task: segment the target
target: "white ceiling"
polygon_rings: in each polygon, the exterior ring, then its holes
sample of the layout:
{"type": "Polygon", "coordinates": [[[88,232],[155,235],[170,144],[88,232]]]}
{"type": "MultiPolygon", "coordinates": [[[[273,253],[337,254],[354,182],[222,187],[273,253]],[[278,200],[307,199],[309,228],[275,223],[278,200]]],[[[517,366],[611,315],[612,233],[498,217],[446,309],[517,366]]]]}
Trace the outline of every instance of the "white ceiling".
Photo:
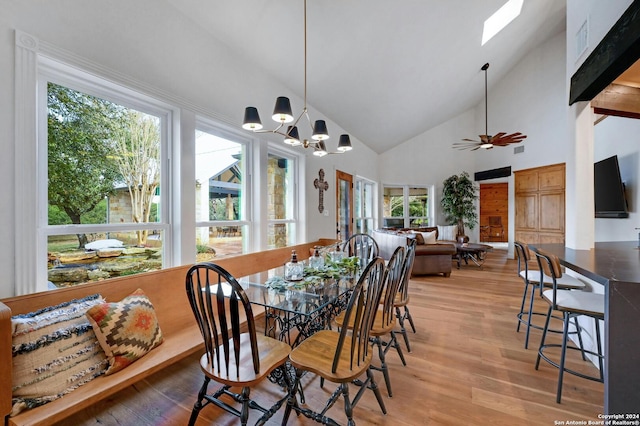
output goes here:
{"type": "MultiPolygon", "coordinates": [[[[399,0],[394,2],[379,0],[307,0],[308,103],[375,151],[381,153],[479,104],[484,98],[484,75],[480,68],[486,61],[491,64],[488,73],[490,100],[492,85],[505,75],[529,50],[565,29],[565,0],[525,0],[521,15],[484,46],[480,45],[484,21],[507,0],[399,0]]],[[[304,84],[303,0],[166,0],[239,55],[263,69],[302,99],[304,84]]],[[[287,94],[273,93],[272,99],[255,99],[254,105],[259,107],[264,125],[269,118],[276,96],[287,94]]],[[[294,115],[298,114],[303,106],[293,103],[294,115]]]]}

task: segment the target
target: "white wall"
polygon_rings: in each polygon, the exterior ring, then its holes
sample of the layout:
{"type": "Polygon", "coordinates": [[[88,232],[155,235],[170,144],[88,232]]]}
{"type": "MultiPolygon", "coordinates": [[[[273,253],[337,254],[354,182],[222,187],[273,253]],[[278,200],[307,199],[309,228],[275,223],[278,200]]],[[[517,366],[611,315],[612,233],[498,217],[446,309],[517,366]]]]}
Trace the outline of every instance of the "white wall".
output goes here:
{"type": "Polygon", "coordinates": [[[621,177],[626,186],[626,192],[629,210],[629,218],[621,219],[595,219],[595,241],[628,241],[637,240],[640,224],[640,120],[616,117],[608,117],[595,126],[594,161],[598,161],[614,155],[618,155],[621,177]]]}
{"type": "MultiPolygon", "coordinates": [[[[451,175],[466,171],[473,177],[474,172],[509,166],[515,171],[567,161],[566,122],[567,101],[565,95],[565,45],[564,32],[553,37],[529,53],[500,81],[489,84],[488,102],[489,116],[489,133],[494,134],[499,131],[512,132],[520,131],[528,136],[522,144],[525,148],[524,153],[514,154],[513,145],[506,147],[497,147],[490,150],[460,151],[452,148],[452,144],[464,138],[474,138],[485,133],[485,111],[484,100],[476,107],[399,146],[380,155],[380,179],[381,183],[436,184],[436,198],[434,202],[438,212],[443,180],[451,175]]],[[[510,209],[513,210],[513,177],[497,181],[508,181],[510,189],[510,209]]],[[[510,241],[513,241],[514,213],[510,210],[509,225],[510,241]]],[[[478,240],[478,227],[468,232],[473,242],[478,240]]],[[[438,214],[436,220],[438,224],[444,224],[444,218],[438,214]]],[[[478,83],[483,85],[483,78],[478,78],[478,83]]]]}
{"type": "MultiPolygon", "coordinates": [[[[440,202],[443,181],[451,175],[467,171],[473,179],[474,167],[474,156],[472,152],[453,149],[452,143],[477,133],[473,130],[474,110],[470,110],[384,153],[379,156],[379,178],[382,185],[404,184],[426,186],[435,185],[435,199],[431,201],[436,207],[436,224],[446,224],[440,211],[440,202]]],[[[467,234],[471,236],[478,231],[477,226],[474,231],[467,230],[467,234]]],[[[382,217],[382,205],[378,217],[382,217]]]]}

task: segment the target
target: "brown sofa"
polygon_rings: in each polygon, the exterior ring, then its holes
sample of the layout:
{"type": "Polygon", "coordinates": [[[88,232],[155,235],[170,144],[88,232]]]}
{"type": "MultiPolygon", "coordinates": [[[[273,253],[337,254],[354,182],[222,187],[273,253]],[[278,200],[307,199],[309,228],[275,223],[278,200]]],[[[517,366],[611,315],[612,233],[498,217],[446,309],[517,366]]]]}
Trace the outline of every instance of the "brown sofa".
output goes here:
{"type": "MultiPolygon", "coordinates": [[[[454,242],[438,242],[435,244],[417,244],[412,276],[420,275],[441,274],[447,277],[450,276],[452,265],[452,256],[456,255],[456,246],[454,242]]],[[[372,235],[379,247],[381,257],[388,260],[397,247],[401,245],[406,246],[408,238],[416,238],[416,234],[402,230],[377,229],[373,231],[372,235]]],[[[416,229],[422,232],[428,232],[435,231],[437,236],[438,229],[435,227],[416,229]]]]}

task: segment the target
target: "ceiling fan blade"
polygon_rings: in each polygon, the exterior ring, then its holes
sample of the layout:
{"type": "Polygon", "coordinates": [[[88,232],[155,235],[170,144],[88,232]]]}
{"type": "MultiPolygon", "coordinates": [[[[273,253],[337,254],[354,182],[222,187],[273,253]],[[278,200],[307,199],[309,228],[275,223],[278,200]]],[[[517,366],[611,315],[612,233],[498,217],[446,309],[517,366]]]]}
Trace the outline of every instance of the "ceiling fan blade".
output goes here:
{"type": "Polygon", "coordinates": [[[474,148],[470,150],[472,151],[475,151],[481,148],[481,146],[479,145],[474,148]]]}
{"type": "Polygon", "coordinates": [[[478,142],[477,140],[473,140],[468,138],[464,138],[463,140],[462,138],[462,141],[473,142],[477,143],[478,142]]]}
{"type": "Polygon", "coordinates": [[[493,141],[494,145],[501,146],[505,146],[509,144],[522,142],[521,141],[527,137],[519,132],[511,133],[513,134],[507,134],[502,132],[495,135],[493,141]]]}

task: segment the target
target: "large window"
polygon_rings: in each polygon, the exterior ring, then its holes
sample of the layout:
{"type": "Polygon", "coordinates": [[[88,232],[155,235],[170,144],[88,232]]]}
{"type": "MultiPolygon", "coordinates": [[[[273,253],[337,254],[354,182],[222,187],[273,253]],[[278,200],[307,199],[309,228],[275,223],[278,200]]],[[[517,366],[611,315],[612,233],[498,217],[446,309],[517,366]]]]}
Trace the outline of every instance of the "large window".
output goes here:
{"type": "Polygon", "coordinates": [[[426,187],[403,185],[405,186],[384,186],[383,191],[383,213],[384,221],[383,226],[388,227],[410,227],[414,228],[428,226],[431,222],[430,217],[432,217],[431,208],[429,201],[429,196],[430,188],[426,187]]]}
{"type": "Polygon", "coordinates": [[[231,136],[216,135],[212,130],[197,130],[195,138],[196,164],[195,201],[196,227],[196,248],[198,261],[211,260],[215,257],[221,257],[242,254],[247,244],[248,232],[245,183],[247,156],[246,144],[231,140],[231,136]]]}
{"type": "Polygon", "coordinates": [[[360,178],[356,178],[355,184],[354,199],[355,206],[354,207],[355,233],[370,233],[374,228],[375,201],[374,197],[375,193],[375,185],[373,182],[360,178]]]}
{"type": "Polygon", "coordinates": [[[297,179],[304,174],[304,156],[271,146],[267,140],[247,136],[239,127],[215,120],[208,111],[177,97],[167,97],[166,93],[81,58],[65,55],[61,61],[57,50],[45,44],[23,43],[24,35],[16,40],[16,55],[26,59],[16,61],[16,134],[14,146],[17,164],[15,184],[16,198],[15,295],[68,286],[253,251],[299,243],[305,238],[305,230],[300,224],[305,212],[297,179]]]}
{"type": "Polygon", "coordinates": [[[123,275],[128,275],[161,268],[164,254],[163,241],[168,228],[164,219],[163,198],[160,194],[163,186],[162,153],[166,144],[166,117],[136,104],[129,99],[112,100],[70,87],[74,84],[57,84],[54,77],[42,82],[46,90],[46,139],[46,164],[47,190],[41,194],[47,199],[42,204],[47,206],[46,223],[40,228],[47,247],[47,280],[50,287],[63,287],[123,275]]]}

